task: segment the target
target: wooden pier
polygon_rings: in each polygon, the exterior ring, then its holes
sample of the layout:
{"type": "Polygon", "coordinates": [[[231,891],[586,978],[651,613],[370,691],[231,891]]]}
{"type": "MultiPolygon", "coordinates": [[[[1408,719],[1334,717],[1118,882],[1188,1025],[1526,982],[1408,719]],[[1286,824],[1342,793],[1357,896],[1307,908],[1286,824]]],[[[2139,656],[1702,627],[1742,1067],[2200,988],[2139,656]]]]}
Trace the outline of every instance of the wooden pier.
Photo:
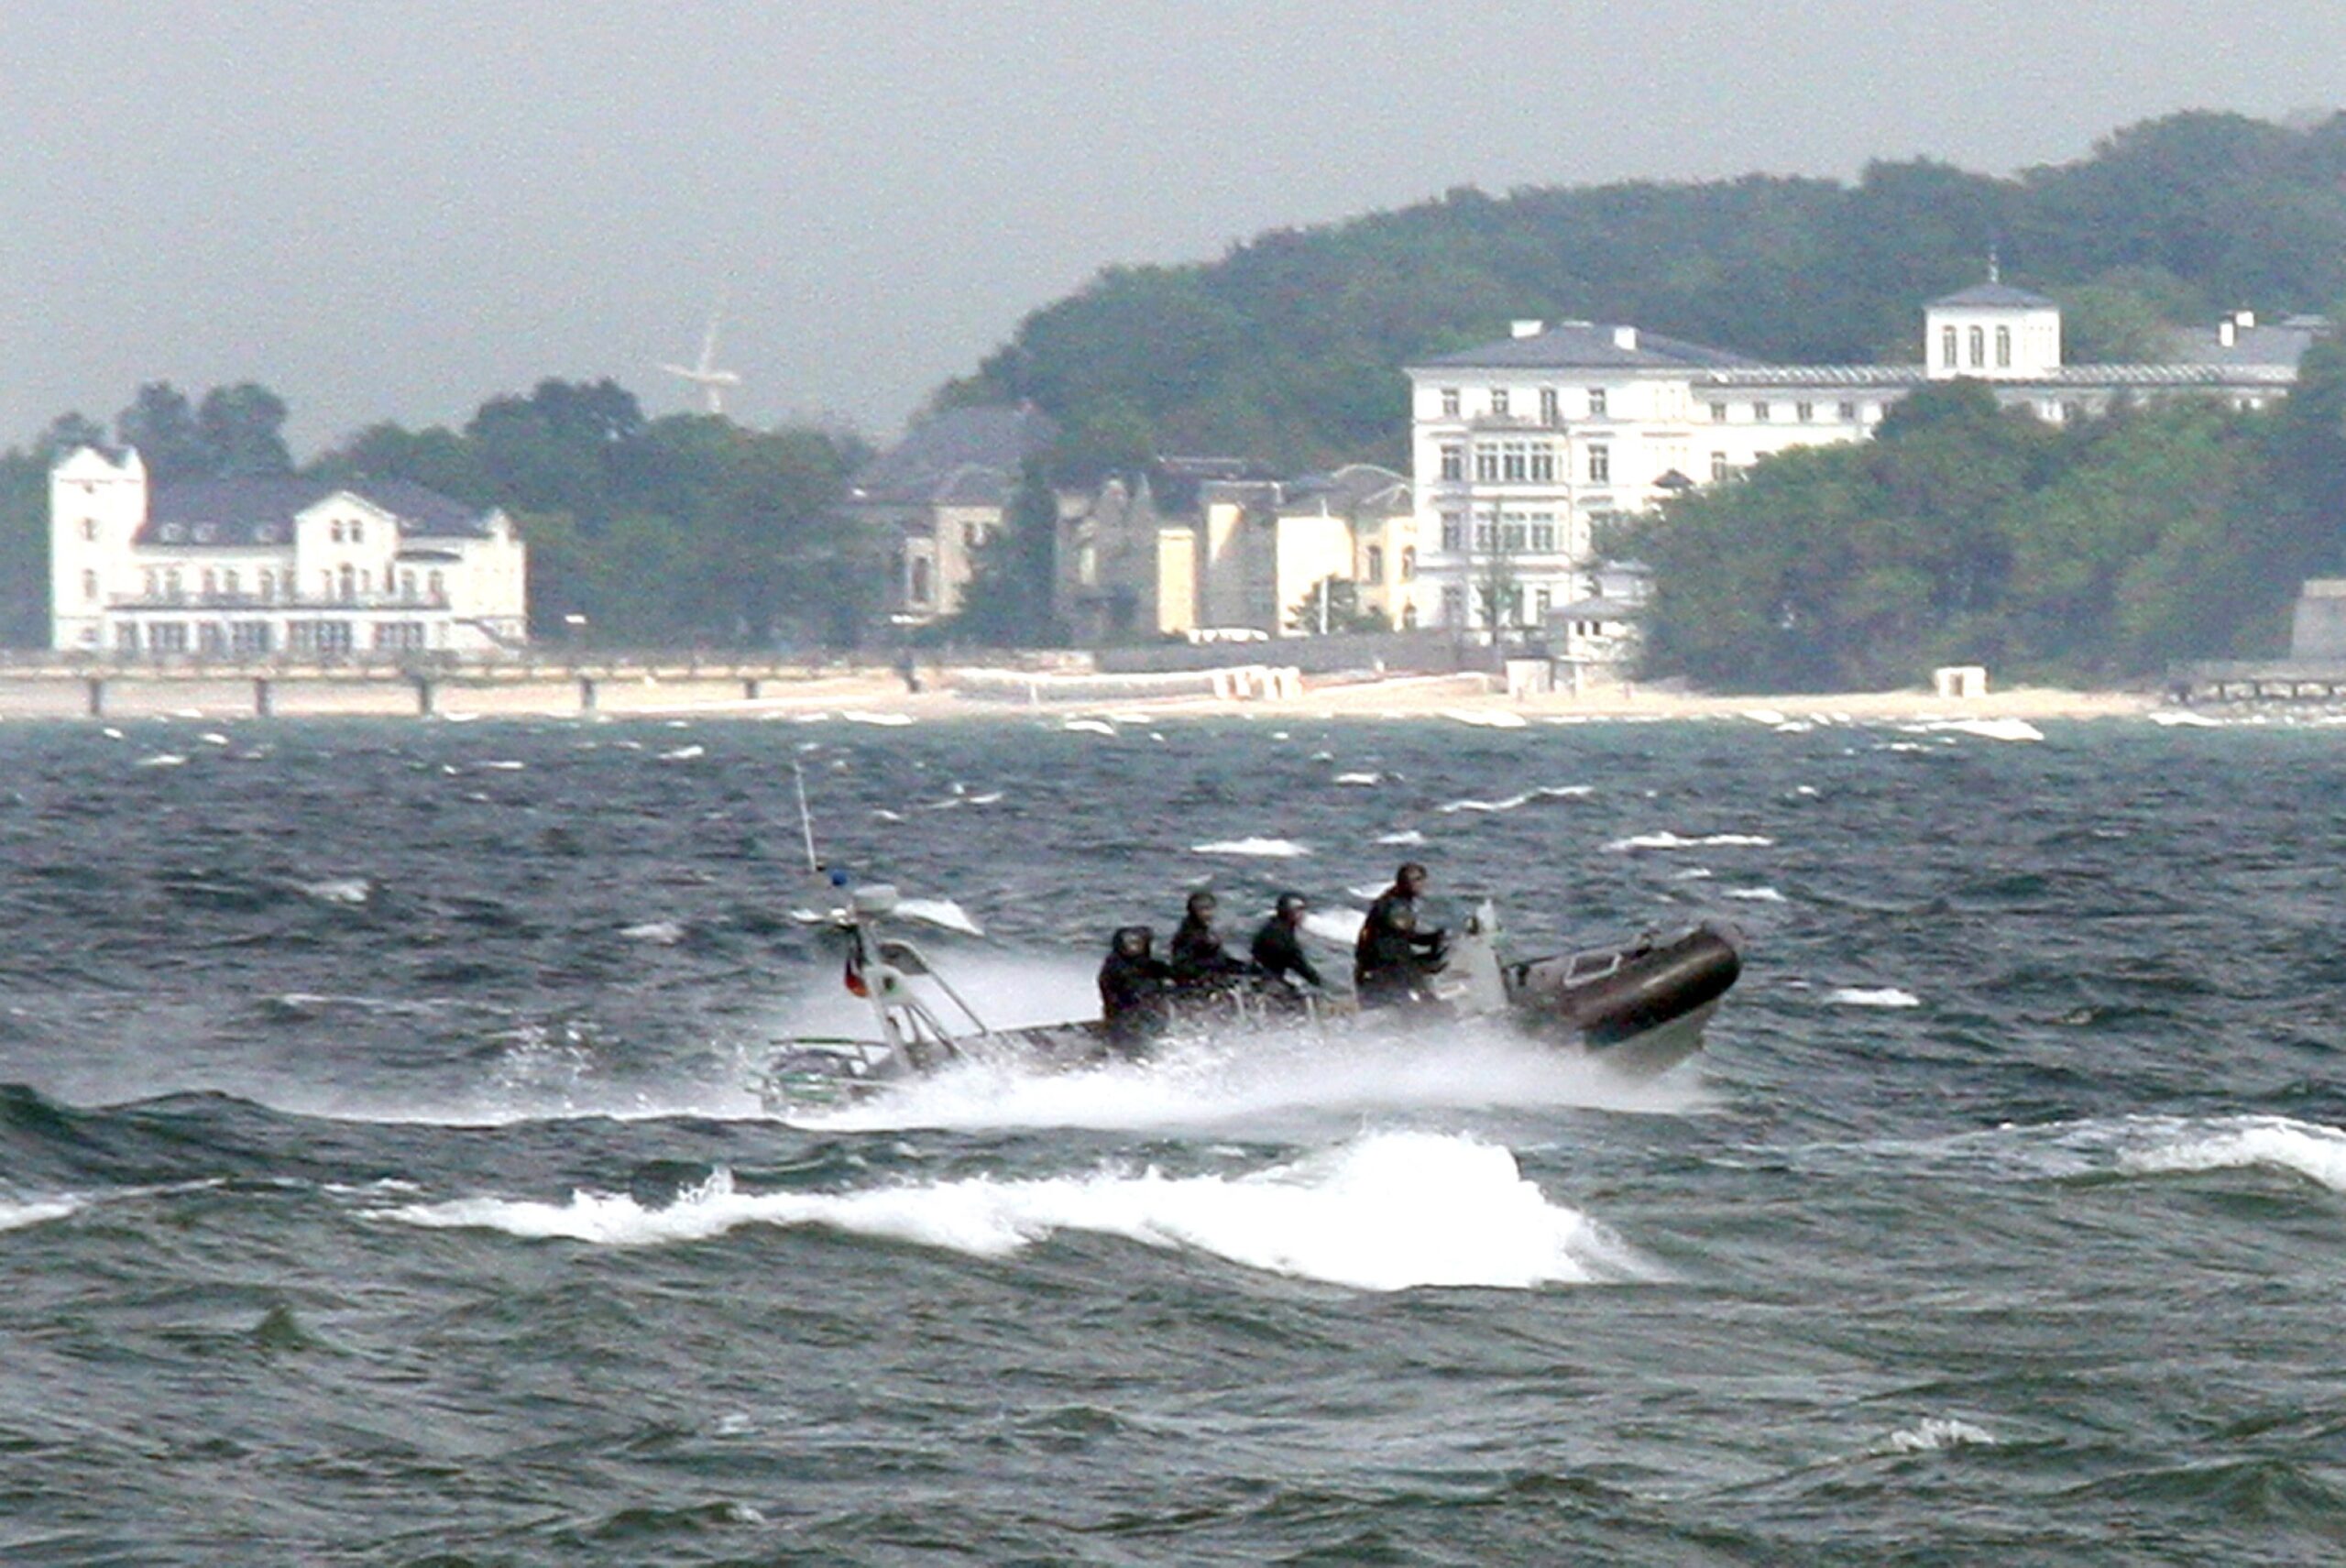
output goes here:
{"type": "Polygon", "coordinates": [[[41,711],[105,717],[119,704],[147,705],[201,696],[214,706],[234,698],[258,718],[293,710],[438,713],[449,693],[545,689],[550,702],[568,697],[581,713],[597,712],[614,690],[638,697],[620,706],[638,709],[659,705],[640,700],[640,694],[707,693],[751,702],[828,677],[877,672],[776,658],[704,653],[641,653],[586,657],[506,657],[466,661],[426,655],[317,659],[175,656],[115,661],[58,653],[22,653],[0,658],[0,685],[41,711]],[[320,708],[318,699],[331,693],[346,699],[320,708]]]}

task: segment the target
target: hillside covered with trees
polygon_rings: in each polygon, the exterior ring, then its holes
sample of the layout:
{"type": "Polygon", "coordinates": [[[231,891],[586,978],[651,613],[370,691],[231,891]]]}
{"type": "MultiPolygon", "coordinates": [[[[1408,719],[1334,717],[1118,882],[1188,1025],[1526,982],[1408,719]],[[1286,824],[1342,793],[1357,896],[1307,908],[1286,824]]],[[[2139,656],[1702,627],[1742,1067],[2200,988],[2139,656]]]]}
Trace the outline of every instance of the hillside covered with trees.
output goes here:
{"type": "Polygon", "coordinates": [[[973,373],[940,391],[944,402],[1032,401],[1067,427],[1070,466],[1116,466],[1153,451],[1249,455],[1295,470],[1363,458],[1398,465],[1406,434],[1403,363],[1503,334],[1509,317],[1612,320],[1786,364],[1916,359],[1922,303],[1980,279],[1992,247],[2009,281],[2054,295],[2064,304],[2072,361],[2145,358],[2162,326],[2245,306],[2270,313],[2324,311],[2346,295],[2346,115],[2298,130],[2228,114],[2191,113],[2118,131],[2080,160],[1999,179],[1930,161],[1876,162],[1855,182],[1755,175],[1727,181],[1522,189],[1501,197],[1465,188],[1412,207],[1314,229],[1267,233],[1209,264],[1108,269],[1080,291],[1036,312],[973,373]]]}
{"type": "MultiPolygon", "coordinates": [[[[1050,477],[1079,482],[1168,453],[1238,455],[1297,471],[1360,458],[1403,465],[1406,362],[1501,334],[1511,316],[1615,320],[1781,362],[1913,360],[1922,302],[1979,279],[1992,248],[2007,278],[2061,302],[2071,361],[2155,357],[2164,327],[2231,308],[2332,313],[2346,296],[2346,115],[2299,128],[2201,112],[2121,130],[2079,160],[2000,179],[1927,161],[1872,164],[1855,182],[1781,177],[1452,193],[1401,211],[1262,236],[1208,264],[1108,269],[1080,291],[1039,310],[937,403],[1033,401],[1063,427],[1050,477]]],[[[2288,407],[2245,415],[2187,406],[2143,408],[2057,433],[1957,390],[1916,399],[1867,447],[1792,455],[1680,503],[1635,543],[1661,572],[1654,667],[1717,684],[1836,685],[1902,681],[1940,652],[2084,679],[2137,674],[2169,658],[2267,646],[2297,576],[2345,567],[2346,472],[2339,360],[2322,352],[2288,407]]],[[[651,420],[617,383],[551,381],[485,402],[460,429],[374,425],[303,466],[318,477],[404,478],[516,516],[532,548],[532,614],[543,637],[577,613],[609,643],[854,641],[877,609],[882,542],[858,536],[839,504],[863,444],[808,428],[759,432],[698,414],[651,420]]],[[[160,382],[141,389],[108,429],[74,413],[0,460],[0,640],[36,646],[46,638],[46,466],[61,445],[101,436],[137,443],[159,476],[290,472],[281,400],[252,383],[189,397],[160,382]]],[[[1035,626],[1033,552],[1006,538],[988,559],[966,632],[1035,626]]]]}
{"type": "Polygon", "coordinates": [[[2346,350],[2332,340],[2308,352],[2303,381],[2286,402],[2248,412],[2196,399],[2121,409],[2101,419],[2057,427],[1999,405],[1980,382],[1941,382],[1895,405],[1872,442],[1793,451],[1756,465],[1744,478],[1683,496],[1615,543],[1653,565],[1657,589],[1648,625],[1647,671],[1727,691],[1827,691],[1904,686],[1936,663],[1987,663],[2008,675],[2093,685],[2140,680],[2178,659],[2264,652],[2286,643],[2286,612],[2303,577],[2337,570],[2346,503],[2346,350]]]}

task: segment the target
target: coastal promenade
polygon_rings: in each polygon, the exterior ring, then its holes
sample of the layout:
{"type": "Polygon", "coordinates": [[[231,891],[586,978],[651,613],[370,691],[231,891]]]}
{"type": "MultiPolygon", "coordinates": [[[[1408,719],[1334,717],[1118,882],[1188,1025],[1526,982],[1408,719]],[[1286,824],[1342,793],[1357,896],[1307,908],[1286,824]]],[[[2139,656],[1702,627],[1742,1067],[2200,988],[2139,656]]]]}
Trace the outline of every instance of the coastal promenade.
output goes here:
{"type": "Polygon", "coordinates": [[[576,718],[581,716],[782,718],[828,714],[942,721],[1018,715],[1254,716],[1265,718],[1462,718],[1475,722],[1692,719],[1727,718],[1878,721],[1964,718],[2059,718],[2140,714],[2162,705],[2157,695],[2012,687],[1972,697],[1939,697],[1925,690],[1729,696],[1648,684],[1510,696],[1491,676],[1474,674],[1299,678],[1234,684],[1224,689],[1149,690],[1142,681],[1107,682],[1072,700],[1036,701],[1035,673],[1001,665],[922,664],[915,692],[893,665],[688,653],[541,654],[468,663],[385,658],[331,662],[196,660],[119,663],[37,653],[0,658],[0,718],[300,717],[576,718]]]}

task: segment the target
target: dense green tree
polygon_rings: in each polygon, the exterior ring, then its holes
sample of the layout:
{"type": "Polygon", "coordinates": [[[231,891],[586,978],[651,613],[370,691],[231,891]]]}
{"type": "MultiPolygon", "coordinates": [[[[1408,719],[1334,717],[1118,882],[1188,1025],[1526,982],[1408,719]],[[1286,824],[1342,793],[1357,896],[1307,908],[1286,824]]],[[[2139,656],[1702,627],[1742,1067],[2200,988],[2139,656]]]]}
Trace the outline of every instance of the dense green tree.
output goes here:
{"type": "Polygon", "coordinates": [[[141,384],[131,404],[118,413],[115,427],[117,442],[138,450],[150,479],[162,481],[212,476],[217,473],[214,454],[198,424],[195,410],[187,398],[167,380],[141,384]]]}
{"type": "Polygon", "coordinates": [[[1384,630],[1388,627],[1381,616],[1362,608],[1358,585],[1349,576],[1332,575],[1321,580],[1288,609],[1284,624],[1288,631],[1306,635],[1384,630]]]}
{"type": "Polygon", "coordinates": [[[249,381],[228,387],[215,387],[206,393],[195,414],[196,429],[210,473],[224,477],[280,476],[291,472],[292,464],[281,433],[289,411],[284,401],[266,388],[249,381]]]}
{"type": "Polygon", "coordinates": [[[1030,461],[1026,465],[1005,509],[1003,527],[978,546],[959,608],[947,630],[948,636],[987,645],[1033,646],[1063,643],[1066,635],[1054,620],[1052,590],[1058,507],[1046,462],[1030,461]]]}

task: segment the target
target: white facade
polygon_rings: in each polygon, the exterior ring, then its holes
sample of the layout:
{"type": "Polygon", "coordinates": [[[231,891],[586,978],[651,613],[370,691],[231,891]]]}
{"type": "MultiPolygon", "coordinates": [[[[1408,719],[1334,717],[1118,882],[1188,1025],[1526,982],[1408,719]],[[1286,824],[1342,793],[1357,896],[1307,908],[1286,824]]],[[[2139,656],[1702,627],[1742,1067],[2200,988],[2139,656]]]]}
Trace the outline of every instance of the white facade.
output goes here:
{"type": "Polygon", "coordinates": [[[2049,299],[1994,282],[1935,301],[1924,309],[1925,362],[1910,365],[1776,366],[1614,323],[1516,322],[1510,337],[1409,367],[1420,624],[1467,630],[1541,628],[1559,606],[1605,596],[1593,573],[1604,555],[1605,525],[1684,490],[1736,477],[1760,459],[1792,448],[1866,439],[1898,399],[1929,382],[1966,376],[1987,381],[1999,400],[2055,422],[2096,415],[2121,398],[2198,393],[2256,408],[2295,382],[2297,359],[2328,323],[2306,317],[2261,330],[2247,312],[2230,316],[2212,333],[2179,334],[2172,364],[2063,366],[2058,307],[2049,299]]]}
{"type": "Polygon", "coordinates": [[[422,652],[479,656],[526,642],[526,548],[502,511],[477,514],[412,485],[356,485],[344,489],[291,478],[203,481],[150,488],[145,467],[135,450],[115,457],[85,446],[62,456],[50,473],[52,648],[119,657],[325,658],[422,652]]]}

